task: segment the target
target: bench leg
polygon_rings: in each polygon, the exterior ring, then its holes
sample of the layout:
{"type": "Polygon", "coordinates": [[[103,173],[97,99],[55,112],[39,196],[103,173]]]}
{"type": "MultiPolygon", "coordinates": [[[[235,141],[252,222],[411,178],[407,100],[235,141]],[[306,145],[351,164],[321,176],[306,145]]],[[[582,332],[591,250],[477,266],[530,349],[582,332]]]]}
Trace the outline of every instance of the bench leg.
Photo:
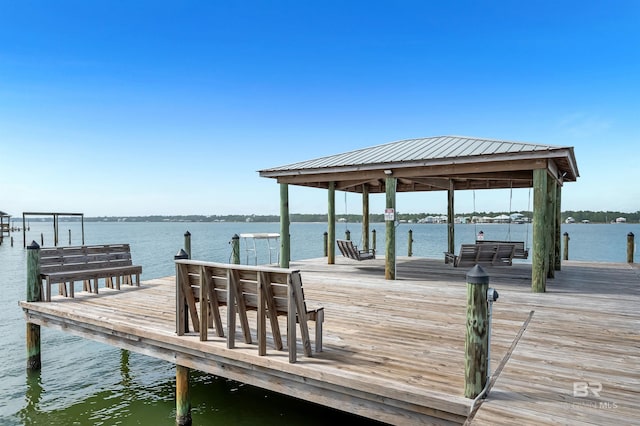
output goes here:
{"type": "Polygon", "coordinates": [[[320,309],[317,313],[315,324],[315,340],[316,352],[322,352],[322,328],[324,317],[324,311],[320,309]]]}

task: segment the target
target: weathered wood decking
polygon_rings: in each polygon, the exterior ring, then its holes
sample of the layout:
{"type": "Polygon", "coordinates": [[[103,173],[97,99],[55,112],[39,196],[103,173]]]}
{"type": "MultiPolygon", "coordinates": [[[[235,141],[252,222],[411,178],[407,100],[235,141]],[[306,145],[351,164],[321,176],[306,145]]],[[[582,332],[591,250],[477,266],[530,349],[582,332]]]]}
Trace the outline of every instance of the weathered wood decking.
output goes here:
{"type": "Polygon", "coordinates": [[[640,271],[636,265],[566,262],[547,283],[547,294],[531,294],[531,265],[516,263],[510,268],[485,268],[501,297],[493,306],[493,326],[490,369],[496,372],[488,398],[472,409],[472,401],[463,397],[466,294],[466,268],[453,268],[439,260],[398,258],[397,281],[384,280],[384,259],[369,260],[366,264],[337,257],[335,265],[326,265],[326,258],[290,263],[301,270],[307,301],[325,307],[324,350],[311,358],[299,357],[297,364],[289,364],[286,351],[274,351],[270,345],[267,356],[260,357],[255,346],[238,343],[236,349],[226,349],[224,338],[213,337],[201,343],[196,333],[178,337],[175,332],[175,283],[173,277],[144,281],[140,287],[124,287],[123,291],[106,289],[99,294],[78,293],[75,299],[55,297],[52,303],[22,303],[28,321],[59,329],[217,375],[223,376],[392,424],[431,424],[468,423],[476,425],[516,424],[640,424],[640,313],[640,271]]]}

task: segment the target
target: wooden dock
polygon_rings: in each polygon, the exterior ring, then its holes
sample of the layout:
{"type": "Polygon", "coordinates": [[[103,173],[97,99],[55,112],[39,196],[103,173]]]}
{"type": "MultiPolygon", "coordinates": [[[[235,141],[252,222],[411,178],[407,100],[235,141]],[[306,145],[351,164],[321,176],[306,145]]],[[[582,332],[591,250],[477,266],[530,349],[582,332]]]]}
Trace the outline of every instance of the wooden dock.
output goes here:
{"type": "Polygon", "coordinates": [[[238,337],[235,349],[227,349],[224,338],[212,336],[202,343],[196,333],[177,337],[175,319],[175,277],[143,281],[140,287],[125,286],[122,290],[101,289],[100,294],[76,293],[75,299],[54,297],[52,302],[20,302],[29,322],[61,330],[192,368],[283,393],[390,424],[538,425],[543,424],[640,424],[640,269],[634,264],[604,264],[566,261],[547,283],[547,293],[531,293],[531,264],[517,263],[510,267],[484,268],[500,296],[493,306],[490,369],[494,373],[487,398],[476,403],[464,397],[464,356],[467,268],[454,268],[440,260],[398,257],[396,280],[384,280],[384,258],[359,262],[339,257],[334,265],[326,265],[326,258],[292,262],[290,267],[300,269],[308,302],[325,307],[324,350],[290,365],[286,351],[269,350],[266,356],[258,356],[257,344],[244,344],[238,337]]]}

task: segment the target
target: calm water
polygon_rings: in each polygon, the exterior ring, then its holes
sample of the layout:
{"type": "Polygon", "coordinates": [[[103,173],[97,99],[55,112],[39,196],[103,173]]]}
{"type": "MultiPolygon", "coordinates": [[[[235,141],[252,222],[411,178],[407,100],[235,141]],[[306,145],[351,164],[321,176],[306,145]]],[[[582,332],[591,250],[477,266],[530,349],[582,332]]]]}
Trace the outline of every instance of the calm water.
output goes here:
{"type": "MultiPolygon", "coordinates": [[[[17,302],[25,298],[26,252],[22,247],[22,233],[14,233],[14,248],[6,237],[0,249],[0,284],[2,291],[0,302],[0,378],[0,425],[175,425],[175,368],[172,364],[42,327],[42,372],[26,375],[25,336],[25,320],[17,302]]],[[[191,233],[193,258],[221,262],[230,261],[230,241],[234,234],[257,232],[279,232],[279,224],[230,223],[85,223],[85,240],[87,244],[130,242],[134,262],[143,266],[143,279],[174,275],[173,257],[183,245],[185,230],[191,233]]],[[[225,425],[323,425],[333,422],[367,425],[371,422],[291,398],[210,375],[193,372],[191,383],[194,424],[225,425]]],[[[626,262],[627,233],[640,233],[639,224],[573,224],[563,226],[562,231],[570,234],[569,259],[576,260],[626,262]]],[[[400,224],[397,231],[397,254],[406,256],[409,230],[413,231],[413,255],[418,257],[441,258],[447,244],[446,225],[420,224],[400,224]]],[[[314,223],[292,223],[291,228],[291,244],[292,260],[323,256],[322,245],[326,224],[314,223]]],[[[456,225],[456,243],[472,242],[481,229],[487,239],[525,240],[531,248],[532,231],[530,225],[456,225]]],[[[52,245],[52,223],[31,222],[31,229],[27,234],[27,243],[40,240],[42,232],[45,246],[52,245]]],[[[257,241],[258,260],[246,250],[248,241],[241,239],[241,263],[268,263],[267,241],[257,241]]],[[[61,222],[60,245],[69,245],[69,229],[72,245],[80,245],[80,224],[61,222]]],[[[335,228],[339,238],[349,229],[356,244],[361,241],[360,224],[339,224],[335,228]]],[[[371,228],[376,229],[378,250],[384,247],[384,224],[372,224],[371,228]]]]}

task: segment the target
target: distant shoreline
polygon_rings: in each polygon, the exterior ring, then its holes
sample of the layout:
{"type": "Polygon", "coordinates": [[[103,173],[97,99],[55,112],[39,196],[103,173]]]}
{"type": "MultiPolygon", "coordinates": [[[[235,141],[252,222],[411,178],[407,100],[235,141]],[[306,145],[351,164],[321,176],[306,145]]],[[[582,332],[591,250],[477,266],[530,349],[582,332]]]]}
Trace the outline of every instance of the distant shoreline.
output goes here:
{"type": "MultiPolygon", "coordinates": [[[[84,222],[222,222],[245,223],[278,223],[280,219],[279,215],[271,215],[240,214],[236,215],[158,215],[136,216],[110,216],[84,217],[84,222]]],[[[624,223],[640,223],[640,211],[634,213],[605,211],[566,211],[561,213],[561,218],[563,225],[568,217],[574,220],[574,224],[579,225],[583,222],[594,224],[608,224],[619,218],[625,218],[624,223]]],[[[446,215],[435,213],[398,213],[397,219],[402,223],[425,223],[424,218],[432,218],[425,224],[446,222],[446,215]]],[[[497,216],[518,214],[530,220],[533,216],[532,212],[520,211],[518,212],[480,212],[455,214],[455,218],[487,217],[493,218],[497,216]]],[[[327,223],[327,214],[306,214],[294,213],[290,215],[290,222],[316,223],[327,223]]],[[[336,214],[336,222],[359,223],[362,219],[361,215],[355,214],[342,215],[336,214]]],[[[52,216],[28,216],[27,221],[32,222],[49,222],[53,220],[52,216]]],[[[384,223],[384,214],[369,214],[369,220],[373,223],[384,223]]],[[[82,217],[74,216],[59,216],[59,222],[80,222],[82,217]]],[[[22,216],[11,216],[11,222],[16,226],[22,223],[22,216]]]]}

